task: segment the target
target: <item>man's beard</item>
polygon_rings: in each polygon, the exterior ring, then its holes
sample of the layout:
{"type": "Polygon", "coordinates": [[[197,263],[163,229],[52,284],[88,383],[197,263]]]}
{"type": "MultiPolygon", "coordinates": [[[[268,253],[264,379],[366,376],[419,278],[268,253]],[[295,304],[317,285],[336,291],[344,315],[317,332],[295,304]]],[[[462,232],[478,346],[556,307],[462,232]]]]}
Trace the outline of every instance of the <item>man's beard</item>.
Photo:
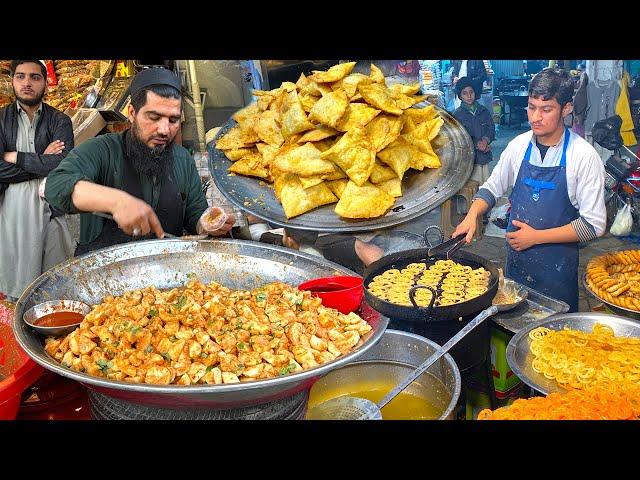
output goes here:
{"type": "Polygon", "coordinates": [[[13,91],[16,98],[20,103],[26,106],[32,107],[40,104],[42,101],[44,97],[44,89],[42,92],[38,97],[34,98],[24,98],[20,97],[14,87],[13,91]]]}
{"type": "Polygon", "coordinates": [[[135,171],[149,177],[159,177],[164,175],[173,161],[173,140],[164,145],[159,145],[153,148],[149,148],[139,137],[139,130],[137,125],[134,121],[130,130],[125,133],[125,152],[135,171]]]}

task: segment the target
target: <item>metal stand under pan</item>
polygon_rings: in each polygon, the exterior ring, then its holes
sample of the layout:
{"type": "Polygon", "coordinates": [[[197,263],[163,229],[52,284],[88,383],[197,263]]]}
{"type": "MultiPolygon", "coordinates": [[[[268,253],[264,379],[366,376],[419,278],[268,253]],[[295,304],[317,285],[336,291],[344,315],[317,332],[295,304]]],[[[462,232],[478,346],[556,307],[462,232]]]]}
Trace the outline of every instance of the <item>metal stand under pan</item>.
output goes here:
{"type": "MultiPolygon", "coordinates": [[[[485,322],[472,331],[449,352],[455,361],[461,373],[471,370],[483,365],[489,351],[490,323],[485,322]]],[[[388,328],[411,332],[429,339],[441,345],[445,343],[465,326],[476,315],[470,315],[458,321],[432,322],[409,321],[391,318],[388,328]]]]}
{"type": "Polygon", "coordinates": [[[305,390],[290,397],[249,407],[245,407],[233,409],[179,409],[161,408],[132,403],[107,396],[90,389],[88,393],[92,419],[101,420],[300,420],[305,418],[309,391],[305,390]]]}

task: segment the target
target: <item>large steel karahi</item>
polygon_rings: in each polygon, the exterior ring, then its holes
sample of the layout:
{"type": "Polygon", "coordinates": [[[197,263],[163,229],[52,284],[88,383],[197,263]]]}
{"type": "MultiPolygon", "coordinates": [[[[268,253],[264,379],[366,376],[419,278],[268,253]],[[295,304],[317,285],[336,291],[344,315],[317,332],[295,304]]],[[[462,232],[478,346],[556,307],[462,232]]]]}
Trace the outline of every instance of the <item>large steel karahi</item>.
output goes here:
{"type": "Polygon", "coordinates": [[[153,240],[109,247],[68,261],[48,271],[33,282],[25,291],[17,303],[13,325],[14,334],[20,345],[34,361],[58,374],[78,381],[97,392],[132,402],[146,405],[216,408],[232,408],[272,401],[287,397],[310,387],[315,380],[331,370],[356,359],[378,342],[387,326],[388,319],[377,314],[366,318],[372,327],[361,346],[348,354],[315,368],[277,378],[232,384],[214,385],[159,385],[137,384],[96,377],[65,368],[44,351],[44,338],[22,321],[23,313],[36,304],[55,299],[74,299],[95,306],[106,295],[122,295],[125,291],[140,289],[150,285],[163,289],[177,287],[187,282],[187,275],[194,274],[203,282],[217,281],[233,289],[251,289],[269,282],[281,281],[294,285],[313,278],[335,275],[353,275],[350,270],[318,257],[283,248],[258,243],[226,239],[205,241],[153,240]]]}
{"type": "Polygon", "coordinates": [[[442,166],[436,169],[426,169],[421,172],[411,170],[406,173],[402,182],[403,194],[386,214],[379,218],[356,220],[342,218],[334,212],[335,205],[327,205],[287,220],[282,206],[275,196],[273,188],[258,179],[237,175],[229,175],[228,168],[232,163],[221,150],[215,148],[218,139],[227,133],[236,123],[233,119],[229,119],[209,145],[209,169],[217,187],[227,199],[239,208],[274,224],[298,229],[325,232],[362,232],[395,226],[413,219],[433,209],[455,194],[470,176],[473,166],[473,145],[470,137],[462,125],[442,108],[435,107],[444,123],[437,138],[433,143],[434,148],[440,159],[442,166]]]}

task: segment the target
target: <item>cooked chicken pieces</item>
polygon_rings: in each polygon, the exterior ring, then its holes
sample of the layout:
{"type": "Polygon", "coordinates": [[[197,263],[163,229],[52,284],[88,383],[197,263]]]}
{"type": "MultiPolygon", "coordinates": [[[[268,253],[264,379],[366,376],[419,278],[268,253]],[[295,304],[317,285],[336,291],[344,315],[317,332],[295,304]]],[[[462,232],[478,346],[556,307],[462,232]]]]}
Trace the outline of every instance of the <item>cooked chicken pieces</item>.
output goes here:
{"type": "Polygon", "coordinates": [[[46,340],[45,351],[68,368],[96,376],[137,383],[182,385],[234,383],[284,375],[321,365],[349,352],[362,343],[362,336],[371,330],[370,325],[354,313],[345,316],[336,310],[323,307],[320,299],[281,282],[275,282],[250,291],[235,291],[215,282],[208,285],[192,279],[182,288],[161,291],[153,287],[128,292],[119,297],[108,296],[87,315],[79,327],[63,339],[50,338],[46,340]]]}

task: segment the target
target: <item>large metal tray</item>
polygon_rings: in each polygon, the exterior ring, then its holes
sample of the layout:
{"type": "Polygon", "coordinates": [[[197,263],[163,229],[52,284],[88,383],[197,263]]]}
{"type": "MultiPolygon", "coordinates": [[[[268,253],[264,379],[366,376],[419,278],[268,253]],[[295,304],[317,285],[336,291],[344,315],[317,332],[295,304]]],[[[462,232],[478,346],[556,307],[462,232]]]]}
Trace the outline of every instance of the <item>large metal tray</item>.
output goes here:
{"type": "Polygon", "coordinates": [[[608,309],[618,315],[630,318],[637,320],[640,320],[640,312],[622,307],[611,303],[607,301],[598,295],[589,288],[586,277],[587,273],[584,272],[582,279],[585,290],[591,295],[599,301],[603,303],[608,309]]]}
{"type": "Polygon", "coordinates": [[[606,324],[612,328],[616,336],[640,337],[640,323],[618,316],[592,312],[579,312],[555,315],[520,330],[517,334],[513,336],[506,349],[507,361],[513,372],[525,383],[537,391],[546,394],[567,391],[552,379],[548,379],[541,374],[535,372],[531,366],[534,357],[529,350],[530,346],[529,332],[538,327],[544,327],[554,330],[562,330],[565,326],[575,330],[590,332],[596,323],[606,324]]]}
{"type": "Polygon", "coordinates": [[[493,322],[514,334],[522,329],[547,318],[555,314],[567,313],[570,307],[567,303],[547,296],[539,292],[524,285],[518,283],[518,285],[528,291],[528,296],[526,302],[510,311],[505,312],[501,312],[490,318],[493,322]]]}
{"type": "Polygon", "coordinates": [[[351,220],[342,218],[334,212],[335,204],[327,205],[288,220],[280,203],[275,197],[273,189],[260,179],[231,174],[226,171],[232,163],[215,145],[220,137],[228,132],[236,122],[231,119],[223,126],[209,146],[209,169],[217,187],[227,199],[239,208],[276,225],[305,230],[324,232],[362,232],[385,228],[401,224],[417,217],[431,210],[455,194],[469,178],[473,167],[473,145],[470,137],[462,125],[444,110],[436,107],[445,122],[434,144],[434,148],[442,163],[442,167],[438,169],[426,169],[421,172],[412,170],[406,173],[403,180],[403,196],[397,198],[393,208],[381,217],[373,219],[351,220]]]}
{"type": "Polygon", "coordinates": [[[103,394],[140,404],[174,407],[179,404],[187,408],[234,408],[272,401],[287,397],[311,386],[316,379],[332,370],[356,359],[379,341],[387,326],[389,320],[369,309],[365,318],[373,328],[364,338],[364,343],[354,351],[333,361],[306,371],[271,379],[223,385],[166,386],[129,383],[101,378],[67,369],[44,351],[44,338],[23,322],[22,318],[25,311],[36,304],[53,299],[66,299],[79,300],[91,305],[98,304],[105,295],[119,295],[128,290],[139,289],[152,285],[162,289],[175,287],[186,283],[188,274],[194,273],[204,282],[217,281],[231,288],[248,289],[273,281],[281,281],[294,285],[313,278],[337,275],[354,275],[350,270],[319,257],[288,249],[252,242],[225,239],[201,241],[165,240],[150,240],[109,247],[68,261],[48,271],[36,279],[25,291],[17,302],[13,324],[13,331],[19,344],[33,360],[49,370],[77,381],[103,394]]]}

